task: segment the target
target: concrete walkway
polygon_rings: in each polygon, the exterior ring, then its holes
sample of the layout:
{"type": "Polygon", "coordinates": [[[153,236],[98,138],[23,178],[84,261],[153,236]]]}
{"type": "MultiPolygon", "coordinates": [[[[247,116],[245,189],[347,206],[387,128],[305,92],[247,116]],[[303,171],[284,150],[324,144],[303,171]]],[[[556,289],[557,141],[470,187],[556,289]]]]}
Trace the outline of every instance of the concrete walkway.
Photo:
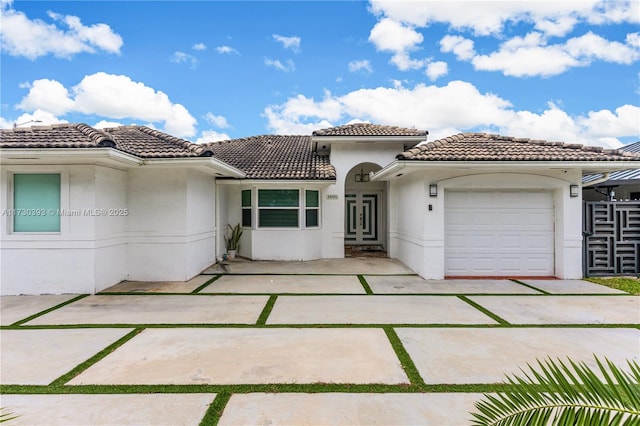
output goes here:
{"type": "Polygon", "coordinates": [[[541,358],[570,358],[595,366],[593,354],[623,365],[626,359],[640,360],[640,298],[581,280],[460,280],[426,281],[414,275],[402,265],[389,259],[353,259],[309,262],[231,262],[231,274],[218,275],[213,268],[187,282],[123,282],[97,295],[25,296],[0,297],[0,381],[2,388],[0,406],[19,417],[7,425],[134,424],[198,424],[204,419],[224,425],[269,425],[469,424],[475,402],[507,373],[514,373],[541,358]],[[473,391],[461,393],[457,385],[473,385],[473,391]]]}

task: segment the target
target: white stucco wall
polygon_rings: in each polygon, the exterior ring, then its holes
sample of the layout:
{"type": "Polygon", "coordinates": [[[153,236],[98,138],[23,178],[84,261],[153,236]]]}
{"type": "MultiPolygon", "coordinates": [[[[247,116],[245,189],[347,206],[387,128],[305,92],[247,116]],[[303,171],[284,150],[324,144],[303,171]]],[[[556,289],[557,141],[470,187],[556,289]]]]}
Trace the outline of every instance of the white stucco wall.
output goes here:
{"type": "Polygon", "coordinates": [[[190,278],[201,272],[215,262],[216,254],[216,228],[215,215],[216,211],[215,198],[215,179],[207,175],[193,171],[188,171],[187,177],[186,222],[186,232],[188,236],[186,272],[186,276],[190,278]]]}
{"type": "MultiPolygon", "coordinates": [[[[336,184],[327,189],[328,194],[337,195],[337,199],[327,203],[323,215],[325,230],[322,241],[322,255],[326,258],[344,258],[345,196],[345,183],[349,188],[363,187],[353,182],[347,182],[347,176],[353,168],[363,163],[370,163],[383,167],[392,162],[397,154],[403,150],[403,142],[373,142],[369,143],[332,144],[331,149],[330,160],[336,171],[336,184]]],[[[387,186],[372,182],[368,187],[378,187],[383,188],[387,186]]],[[[389,196],[385,190],[383,197],[389,196]]],[[[387,212],[382,212],[385,217],[387,212]]],[[[385,245],[389,242],[385,241],[385,245]]]]}
{"type": "Polygon", "coordinates": [[[493,190],[524,189],[552,191],[555,207],[555,275],[560,278],[581,278],[582,272],[581,197],[570,198],[568,185],[579,183],[581,174],[579,170],[545,170],[507,169],[502,169],[478,171],[448,169],[435,169],[411,173],[390,182],[391,199],[390,230],[390,256],[400,260],[423,277],[430,279],[443,279],[445,274],[444,239],[445,220],[444,213],[445,192],[450,189],[463,190],[493,190]],[[428,185],[434,183],[438,185],[438,197],[429,197],[428,185]],[[433,210],[427,209],[430,204],[433,210]]]}
{"type": "Polygon", "coordinates": [[[0,294],[95,293],[126,279],[146,281],[163,280],[188,280],[215,262],[215,179],[211,176],[181,168],[140,168],[125,170],[101,166],[85,165],[39,166],[3,166],[0,172],[0,191],[1,209],[11,208],[11,182],[13,173],[61,173],[61,210],[67,213],[61,217],[60,233],[13,233],[11,219],[6,215],[0,216],[0,294]]]}
{"type": "Polygon", "coordinates": [[[103,167],[97,167],[94,180],[95,190],[95,208],[108,213],[105,215],[95,216],[95,248],[94,252],[95,262],[95,278],[94,291],[100,291],[122,280],[127,278],[127,260],[126,256],[128,211],[127,194],[127,172],[103,167]]]}
{"type": "Polygon", "coordinates": [[[283,183],[255,183],[242,185],[232,184],[217,184],[218,203],[223,211],[218,221],[221,230],[218,245],[224,252],[225,248],[223,236],[229,234],[228,225],[234,226],[241,221],[241,190],[252,190],[252,226],[243,228],[238,255],[253,260],[311,260],[323,258],[321,242],[326,231],[323,225],[325,219],[324,206],[327,201],[325,195],[327,188],[327,184],[299,181],[283,183]],[[296,228],[260,228],[258,224],[257,201],[257,193],[258,189],[298,189],[303,198],[305,190],[319,190],[320,204],[320,227],[307,229],[303,226],[304,216],[302,211],[299,221],[300,226],[296,228]],[[226,208],[221,206],[224,201],[226,208]]]}
{"type": "Polygon", "coordinates": [[[125,225],[127,218],[123,216],[97,214],[97,209],[117,209],[126,207],[125,189],[126,185],[126,172],[98,166],[4,166],[0,175],[0,197],[3,209],[11,207],[11,185],[13,173],[61,173],[61,209],[64,213],[60,219],[60,232],[47,234],[35,233],[13,233],[11,219],[4,214],[0,219],[0,294],[11,294],[93,293],[126,278],[125,225]]]}
{"type": "Polygon", "coordinates": [[[183,168],[155,168],[130,171],[128,193],[130,215],[128,223],[129,243],[127,248],[128,256],[128,280],[150,281],[169,280],[182,281],[190,279],[215,261],[215,179],[183,168]]]}
{"type": "MultiPolygon", "coordinates": [[[[344,249],[345,183],[348,188],[357,189],[377,189],[382,191],[382,204],[386,204],[387,182],[375,182],[361,184],[346,180],[353,168],[362,164],[365,171],[376,170],[394,160],[395,156],[402,150],[403,142],[373,142],[371,143],[341,143],[331,145],[330,163],[335,167],[337,178],[335,183],[309,182],[302,181],[288,182],[256,182],[244,184],[231,184],[219,181],[217,187],[219,211],[218,226],[221,231],[218,240],[218,247],[224,249],[223,235],[228,231],[227,224],[235,225],[241,221],[241,190],[253,189],[253,208],[252,227],[244,229],[239,255],[256,260],[309,260],[325,258],[344,258],[344,249]],[[257,189],[311,189],[320,191],[320,228],[306,229],[301,225],[298,229],[278,228],[261,228],[257,226],[256,201],[257,189]]],[[[381,231],[383,244],[387,244],[386,231],[387,213],[384,207],[381,212],[383,229],[381,231]]]]}

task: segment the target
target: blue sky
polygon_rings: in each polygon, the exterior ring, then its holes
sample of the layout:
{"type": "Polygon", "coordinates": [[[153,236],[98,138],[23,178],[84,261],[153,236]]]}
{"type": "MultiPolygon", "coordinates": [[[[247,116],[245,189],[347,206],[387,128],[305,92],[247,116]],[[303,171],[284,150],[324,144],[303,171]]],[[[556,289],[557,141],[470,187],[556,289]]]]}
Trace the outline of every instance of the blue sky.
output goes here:
{"type": "Polygon", "coordinates": [[[1,127],[36,119],[44,123],[82,122],[99,127],[134,124],[147,125],[197,143],[269,133],[307,134],[316,129],[360,121],[427,129],[432,140],[462,131],[485,131],[507,135],[615,147],[640,140],[640,1],[408,1],[404,2],[324,1],[271,2],[177,1],[42,2],[1,0],[1,127]]]}

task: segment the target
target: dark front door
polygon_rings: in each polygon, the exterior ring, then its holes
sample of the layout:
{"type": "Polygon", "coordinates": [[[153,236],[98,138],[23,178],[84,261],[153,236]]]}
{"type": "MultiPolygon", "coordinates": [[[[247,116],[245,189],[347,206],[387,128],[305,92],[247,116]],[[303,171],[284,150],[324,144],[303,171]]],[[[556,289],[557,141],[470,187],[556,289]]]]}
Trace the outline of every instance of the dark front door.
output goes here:
{"type": "Polygon", "coordinates": [[[345,243],[355,245],[380,244],[380,193],[377,191],[348,191],[345,196],[345,243]]]}

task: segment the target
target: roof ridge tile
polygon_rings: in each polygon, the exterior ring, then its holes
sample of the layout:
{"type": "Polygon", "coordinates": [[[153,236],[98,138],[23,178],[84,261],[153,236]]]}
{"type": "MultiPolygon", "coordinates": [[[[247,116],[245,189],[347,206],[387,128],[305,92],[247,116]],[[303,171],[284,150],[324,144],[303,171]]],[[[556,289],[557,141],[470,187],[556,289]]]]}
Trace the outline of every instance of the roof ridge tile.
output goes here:
{"type": "Polygon", "coordinates": [[[167,142],[172,143],[180,147],[188,150],[199,156],[203,156],[208,157],[213,156],[213,152],[204,144],[200,145],[165,133],[145,126],[135,126],[135,129],[141,132],[167,142]]]}
{"type": "Polygon", "coordinates": [[[420,150],[416,151],[413,147],[395,157],[400,160],[445,161],[607,161],[640,160],[640,153],[633,153],[622,150],[607,149],[600,147],[587,146],[579,143],[568,143],[538,139],[534,139],[473,132],[464,132],[442,138],[419,145],[420,150]]]}
{"type": "Polygon", "coordinates": [[[96,146],[103,147],[115,147],[116,143],[111,136],[102,130],[96,129],[87,125],[83,123],[79,123],[72,127],[74,127],[78,130],[84,135],[88,137],[96,146]]]}

